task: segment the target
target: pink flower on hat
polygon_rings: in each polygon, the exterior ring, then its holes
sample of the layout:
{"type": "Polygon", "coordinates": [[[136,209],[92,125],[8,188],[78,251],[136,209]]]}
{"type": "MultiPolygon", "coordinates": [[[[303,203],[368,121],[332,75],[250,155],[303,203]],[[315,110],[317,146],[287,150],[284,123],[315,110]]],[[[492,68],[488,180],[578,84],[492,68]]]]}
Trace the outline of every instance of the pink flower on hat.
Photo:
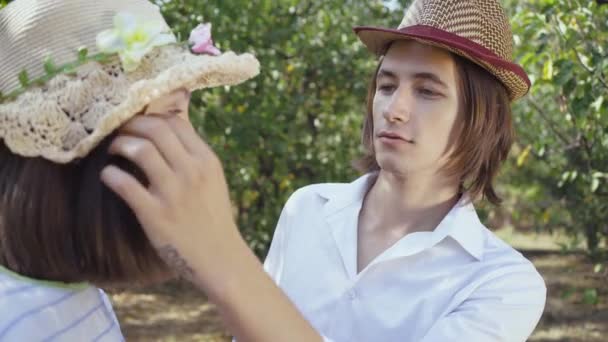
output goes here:
{"type": "Polygon", "coordinates": [[[189,39],[189,43],[193,45],[192,48],[192,52],[199,54],[207,54],[211,55],[216,56],[221,54],[220,50],[213,45],[213,41],[211,35],[211,23],[204,23],[198,25],[191,33],[189,39]]]}

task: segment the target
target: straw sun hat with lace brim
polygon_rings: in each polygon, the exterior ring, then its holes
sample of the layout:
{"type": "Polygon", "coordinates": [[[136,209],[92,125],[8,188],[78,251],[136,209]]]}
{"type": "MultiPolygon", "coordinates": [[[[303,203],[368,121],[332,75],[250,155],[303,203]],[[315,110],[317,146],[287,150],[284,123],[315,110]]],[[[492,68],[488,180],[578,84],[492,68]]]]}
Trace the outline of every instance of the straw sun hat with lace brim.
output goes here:
{"type": "Polygon", "coordinates": [[[414,0],[407,10],[401,23],[397,29],[363,26],[354,28],[355,32],[370,51],[378,55],[384,54],[392,41],[410,39],[449,50],[454,53],[470,60],[484,68],[498,79],[507,89],[511,100],[519,99],[527,93],[530,87],[530,81],[526,73],[521,66],[513,62],[513,37],[509,21],[501,5],[499,0],[414,0]]]}
{"type": "Polygon", "coordinates": [[[178,43],[157,7],[146,0],[16,0],[0,11],[0,138],[13,153],[28,157],[41,157],[57,163],[66,163],[85,156],[105,137],[139,112],[154,99],[181,88],[191,90],[240,83],[259,74],[259,62],[250,54],[220,53],[213,45],[210,34],[210,25],[199,25],[192,33],[187,44],[178,43]]]}

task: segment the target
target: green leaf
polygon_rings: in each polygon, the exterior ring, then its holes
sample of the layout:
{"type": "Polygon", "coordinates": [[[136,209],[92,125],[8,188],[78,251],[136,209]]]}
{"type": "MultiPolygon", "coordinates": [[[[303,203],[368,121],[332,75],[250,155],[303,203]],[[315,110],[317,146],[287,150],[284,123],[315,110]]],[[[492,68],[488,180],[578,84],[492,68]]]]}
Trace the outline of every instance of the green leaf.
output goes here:
{"type": "Polygon", "coordinates": [[[69,64],[64,66],[63,67],[61,71],[61,72],[68,75],[74,75],[78,72],[76,70],[76,66],[72,64],[69,64]]]}
{"type": "Polygon", "coordinates": [[[550,59],[544,63],[543,70],[543,78],[541,79],[549,81],[553,78],[553,61],[550,59]]]}
{"type": "Polygon", "coordinates": [[[80,47],[78,51],[78,61],[81,62],[85,62],[87,59],[88,53],[88,49],[85,47],[80,47]]]}
{"type": "Polygon", "coordinates": [[[599,187],[600,183],[600,182],[599,178],[593,178],[591,184],[591,192],[596,192],[599,187]]]}
{"type": "Polygon", "coordinates": [[[570,173],[570,180],[571,182],[575,181],[578,176],[578,171],[575,170],[570,173]]]}
{"type": "Polygon", "coordinates": [[[608,178],[608,174],[606,173],[595,171],[597,172],[593,172],[592,177],[597,178],[608,178]]]}
{"type": "Polygon", "coordinates": [[[95,55],[91,59],[100,63],[104,63],[108,61],[109,59],[109,55],[102,53],[95,55]]]}
{"type": "Polygon", "coordinates": [[[592,289],[587,289],[583,292],[583,296],[582,301],[584,304],[591,305],[595,305],[599,303],[599,297],[596,289],[594,288],[592,289]]]}
{"type": "Polygon", "coordinates": [[[30,82],[28,74],[26,70],[25,69],[21,71],[18,76],[19,80],[20,83],[23,88],[27,88],[28,87],[30,82]]]}
{"type": "Polygon", "coordinates": [[[604,97],[603,96],[599,96],[591,105],[591,106],[596,112],[600,112],[600,110],[604,101],[604,97]]]}
{"type": "Polygon", "coordinates": [[[572,288],[568,288],[562,292],[560,297],[565,300],[569,299],[575,292],[576,291],[572,288]]]}
{"type": "Polygon", "coordinates": [[[57,72],[57,68],[54,62],[50,56],[47,56],[44,61],[44,69],[47,74],[54,74],[57,72]]]}
{"type": "Polygon", "coordinates": [[[517,158],[517,162],[516,163],[518,167],[522,167],[524,164],[530,153],[532,146],[530,145],[528,145],[520,154],[517,158]]]}
{"type": "Polygon", "coordinates": [[[573,75],[574,64],[573,62],[569,60],[565,60],[560,64],[558,68],[557,73],[554,78],[554,81],[556,85],[561,86],[565,84],[570,80],[572,79],[573,75]]]}

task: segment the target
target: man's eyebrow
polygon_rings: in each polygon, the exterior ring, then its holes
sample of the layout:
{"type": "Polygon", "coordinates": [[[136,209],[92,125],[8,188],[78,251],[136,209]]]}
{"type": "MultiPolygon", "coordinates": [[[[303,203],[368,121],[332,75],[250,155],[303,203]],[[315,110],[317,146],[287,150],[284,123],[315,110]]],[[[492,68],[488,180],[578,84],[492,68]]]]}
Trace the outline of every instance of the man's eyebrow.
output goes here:
{"type": "Polygon", "coordinates": [[[377,78],[383,77],[396,78],[397,78],[397,75],[393,72],[389,70],[384,69],[380,69],[377,75],[377,78]]]}
{"type": "MultiPolygon", "coordinates": [[[[435,74],[431,72],[419,72],[411,74],[411,78],[418,79],[428,80],[444,88],[448,88],[446,83],[439,77],[435,74]]],[[[385,69],[380,69],[377,75],[377,78],[385,77],[392,78],[398,78],[395,72],[385,69]]]]}
{"type": "Polygon", "coordinates": [[[419,73],[415,73],[413,74],[413,78],[417,79],[421,79],[428,80],[444,88],[448,88],[447,84],[440,79],[436,74],[429,72],[421,72],[419,73]]]}

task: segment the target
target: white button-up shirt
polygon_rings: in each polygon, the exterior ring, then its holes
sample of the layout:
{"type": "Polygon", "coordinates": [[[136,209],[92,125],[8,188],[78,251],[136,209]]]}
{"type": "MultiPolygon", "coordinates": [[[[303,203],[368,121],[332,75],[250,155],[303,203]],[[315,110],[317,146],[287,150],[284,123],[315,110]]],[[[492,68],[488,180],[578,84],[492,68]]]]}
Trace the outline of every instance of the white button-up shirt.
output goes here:
{"type": "Polygon", "coordinates": [[[290,197],[283,210],[264,266],[266,270],[318,332],[328,341],[340,342],[353,341],[415,341],[434,342],[457,341],[525,341],[537,324],[543,311],[546,297],[546,288],[543,280],[532,264],[518,252],[498,238],[481,223],[472,204],[461,201],[446,216],[433,232],[414,232],[405,236],[371,262],[364,270],[357,274],[357,223],[364,196],[374,177],[367,175],[349,184],[318,184],[299,189],[290,197]]]}

